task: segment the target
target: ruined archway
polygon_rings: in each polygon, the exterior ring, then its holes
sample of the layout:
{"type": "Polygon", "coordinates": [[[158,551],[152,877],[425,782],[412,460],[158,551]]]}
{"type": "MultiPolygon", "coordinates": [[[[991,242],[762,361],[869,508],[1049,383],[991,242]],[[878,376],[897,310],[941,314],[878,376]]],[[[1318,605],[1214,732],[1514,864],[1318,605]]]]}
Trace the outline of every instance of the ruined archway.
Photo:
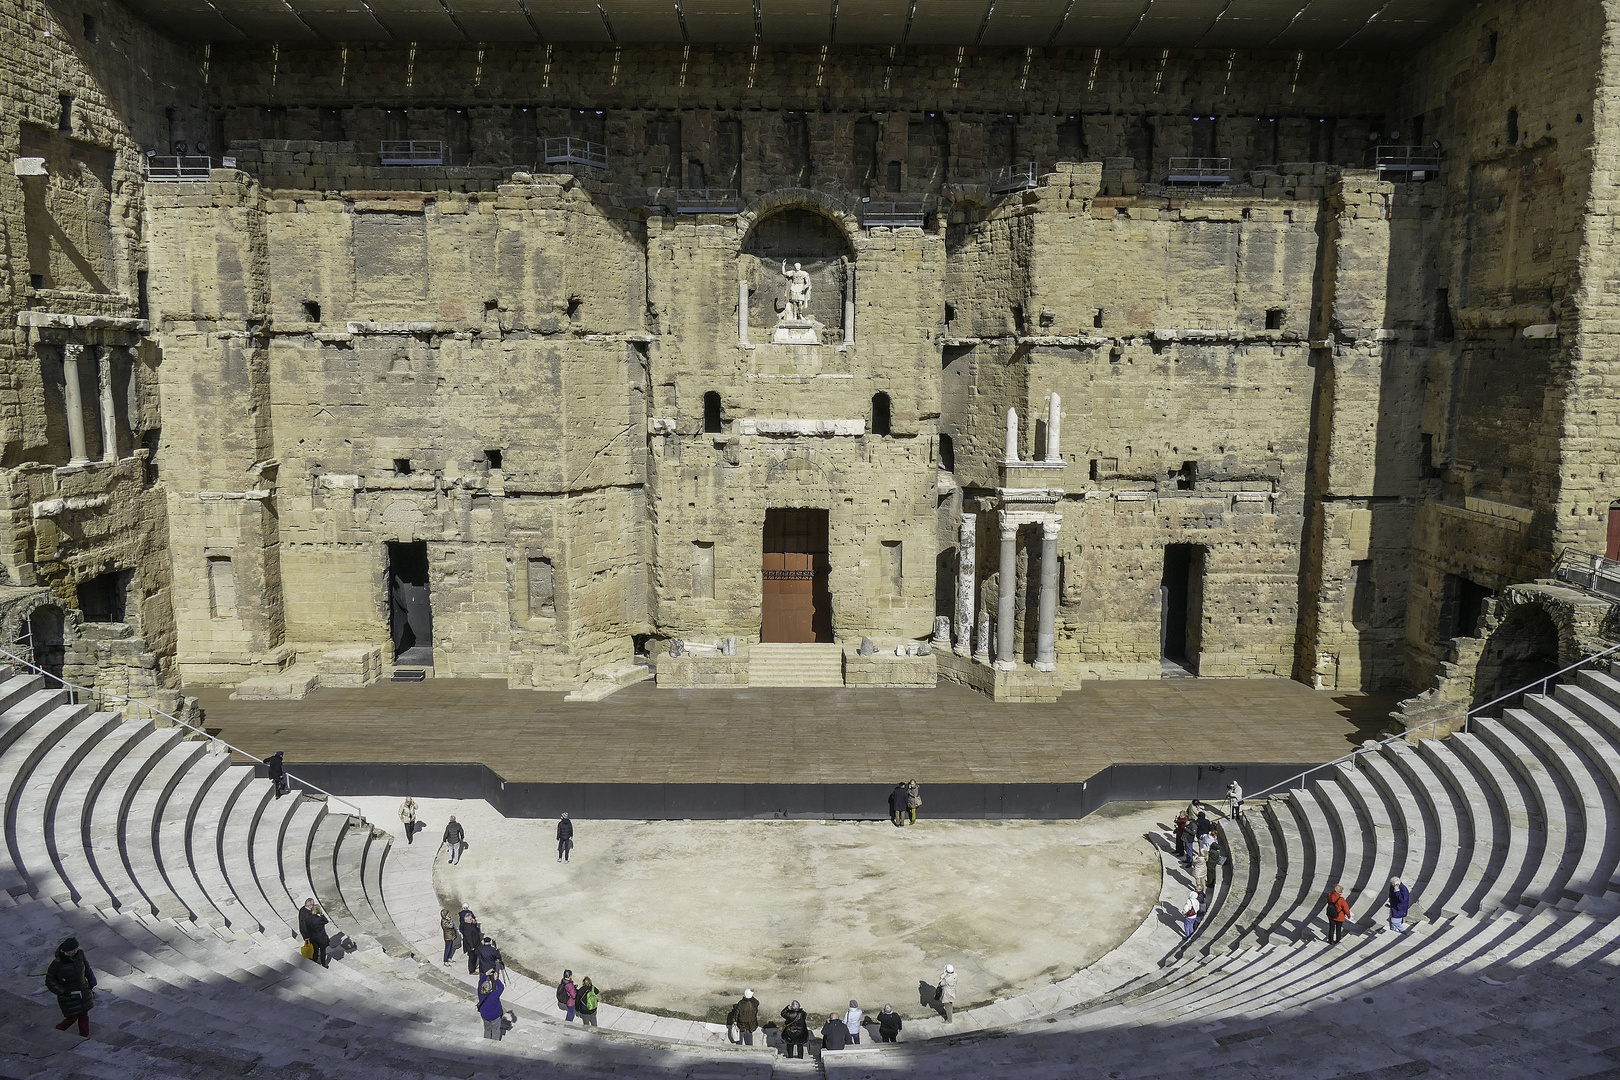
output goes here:
{"type": "MultiPolygon", "coordinates": [[[[1560,630],[1552,616],[1541,604],[1525,603],[1512,608],[1486,639],[1476,670],[1472,707],[1476,708],[1559,670],[1560,630]]],[[[1516,703],[1507,701],[1492,709],[1493,713],[1516,703]]]]}
{"type": "Polygon", "coordinates": [[[758,214],[745,234],[740,250],[741,274],[750,285],[749,326],[774,326],[782,312],[787,292],[782,267],[792,270],[797,263],[809,276],[811,287],[807,314],[824,328],[824,334],[837,338],[845,328],[845,300],[849,293],[854,254],[846,224],[819,205],[795,202],[758,214]]]}

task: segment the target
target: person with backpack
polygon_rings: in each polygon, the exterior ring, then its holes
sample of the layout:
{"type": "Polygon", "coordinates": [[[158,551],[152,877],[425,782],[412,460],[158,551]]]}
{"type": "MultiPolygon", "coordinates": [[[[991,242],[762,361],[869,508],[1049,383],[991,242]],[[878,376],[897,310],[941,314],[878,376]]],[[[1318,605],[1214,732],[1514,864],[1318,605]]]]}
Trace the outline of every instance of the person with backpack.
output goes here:
{"type": "Polygon", "coordinates": [[[848,1032],[841,1018],[835,1013],[831,1013],[820,1032],[823,1044],[823,1051],[835,1051],[844,1049],[848,1038],[848,1032]]]}
{"type": "Polygon", "coordinates": [[[745,989],[742,997],[732,1008],[727,1020],[728,1034],[731,1027],[736,1027],[742,1044],[753,1047],[755,1033],[759,1027],[759,1004],[751,989],[745,989]]]}
{"type": "Polygon", "coordinates": [[[325,968],[330,967],[327,952],[330,945],[330,940],[326,927],[329,920],[319,909],[314,898],[307,898],[305,903],[298,913],[298,924],[300,933],[306,943],[312,947],[311,959],[325,968]]]}
{"type": "Polygon", "coordinates": [[[284,751],[276,751],[266,761],[268,779],[273,783],[276,800],[288,793],[289,787],[284,764],[284,751]]]}
{"type": "Polygon", "coordinates": [[[1330,945],[1336,944],[1342,940],[1346,922],[1350,915],[1350,908],[1347,900],[1343,894],[1343,886],[1335,884],[1327,897],[1327,907],[1326,914],[1328,927],[1327,940],[1330,945]]]}
{"type": "Polygon", "coordinates": [[[93,993],[97,980],[76,938],[68,937],[58,945],[45,976],[46,990],[55,995],[64,1018],[56,1027],[58,1031],[65,1031],[76,1022],[81,1037],[89,1037],[88,1013],[94,1005],[93,993]]]}
{"type": "Polygon", "coordinates": [[[1408,914],[1411,901],[1410,891],[1399,877],[1391,877],[1388,901],[1389,911],[1389,929],[1393,932],[1399,934],[1407,932],[1408,928],[1403,923],[1408,914]]]}
{"type": "Polygon", "coordinates": [[[810,1037],[806,1012],[795,999],[780,1012],[783,1022],[781,1034],[787,1057],[792,1058],[796,1056],[802,1060],[805,1055],[805,1047],[810,1037]]]}
{"type": "Polygon", "coordinates": [[[504,1010],[501,998],[504,986],[495,971],[484,972],[478,988],[478,1010],[483,1022],[483,1030],[484,1038],[496,1041],[500,1041],[504,1032],[504,1010]]]}
{"type": "Polygon", "coordinates": [[[457,919],[445,908],[441,908],[441,929],[444,940],[443,966],[449,967],[460,937],[457,923],[457,919]]]}
{"type": "Polygon", "coordinates": [[[573,844],[574,826],[567,812],[564,812],[557,825],[556,832],[558,847],[558,861],[567,863],[573,844]]]}
{"type": "Polygon", "coordinates": [[[577,988],[572,978],[572,970],[565,970],[556,991],[557,1006],[565,1012],[565,1022],[571,1022],[575,1017],[575,1009],[577,994],[577,988]]]}
{"type": "Polygon", "coordinates": [[[592,1027],[598,1027],[597,1012],[600,1001],[598,990],[593,984],[591,978],[585,977],[579,985],[576,1000],[576,1011],[583,1026],[592,1027]]]}
{"type": "Polygon", "coordinates": [[[443,834],[443,841],[448,847],[448,860],[451,865],[458,864],[465,845],[465,831],[461,824],[457,822],[453,814],[449,819],[443,834]]]}
{"type": "Polygon", "coordinates": [[[1190,892],[1183,909],[1184,937],[1190,939],[1196,928],[1200,910],[1199,896],[1197,892],[1190,892]]]}
{"type": "Polygon", "coordinates": [[[878,1019],[878,1025],[881,1042],[895,1043],[903,1026],[903,1021],[900,1015],[892,1009],[891,1005],[885,1003],[878,1019]]]}
{"type": "Polygon", "coordinates": [[[464,906],[458,917],[458,927],[461,934],[463,951],[467,958],[469,976],[478,974],[477,961],[477,953],[483,937],[480,925],[471,909],[464,906]]]}

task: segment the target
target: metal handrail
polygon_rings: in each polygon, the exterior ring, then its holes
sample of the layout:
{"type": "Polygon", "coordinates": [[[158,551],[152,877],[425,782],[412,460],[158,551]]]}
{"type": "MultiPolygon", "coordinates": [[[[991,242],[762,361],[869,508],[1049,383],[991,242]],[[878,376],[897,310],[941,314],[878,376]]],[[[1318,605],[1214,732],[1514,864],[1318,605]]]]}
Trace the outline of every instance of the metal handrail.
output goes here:
{"type": "Polygon", "coordinates": [[[1364,746],[1353,750],[1349,754],[1309,769],[1252,794],[1244,794],[1244,800],[1257,799],[1314,773],[1348,762],[1353,763],[1358,755],[1375,751],[1399,741],[1404,741],[1411,734],[1447,721],[1460,719],[1464,721],[1463,729],[1466,733],[1469,718],[1478,713],[1530,691],[1534,687],[1540,686],[1544,696],[1549,682],[1569,672],[1620,651],[1620,644],[1586,657],[1544,677],[1533,681],[1463,713],[1434,718],[1406,731],[1379,741],[1371,747],[1364,746]]]}
{"type": "Polygon", "coordinates": [[[859,216],[862,226],[924,226],[931,204],[931,199],[927,196],[916,198],[900,198],[888,200],[863,199],[859,207],[859,216]]]}
{"type": "Polygon", "coordinates": [[[733,188],[677,188],[675,192],[674,209],[677,214],[734,213],[740,209],[740,196],[738,190],[733,188]]]}
{"type": "Polygon", "coordinates": [[[1371,148],[1369,152],[1373,166],[1379,174],[1388,171],[1426,174],[1439,171],[1442,164],[1442,155],[1440,151],[1425,146],[1379,144],[1371,148]]]}
{"type": "MultiPolygon", "coordinates": [[[[265,760],[238,747],[215,735],[194,726],[140,699],[124,695],[112,694],[71,683],[44,669],[34,662],[19,656],[4,647],[0,647],[0,656],[13,663],[19,664],[46,678],[62,688],[94,696],[105,702],[122,702],[153,715],[161,717],[187,730],[205,737],[212,744],[216,744],[261,764],[266,764],[265,760]]],[[[351,807],[362,823],[367,823],[364,812],[358,805],[336,796],[317,785],[301,780],[291,772],[286,772],[289,782],[297,780],[301,786],[325,795],[328,800],[351,807]]]]}
{"type": "Polygon", "coordinates": [[[151,180],[191,180],[195,179],[208,180],[211,167],[211,160],[208,156],[187,155],[183,156],[171,155],[160,155],[146,158],[146,179],[151,180]]]}
{"type": "Polygon", "coordinates": [[[1224,185],[1232,180],[1231,157],[1171,157],[1168,163],[1167,183],[1188,183],[1198,185],[1224,185]]]}
{"type": "Polygon", "coordinates": [[[603,145],[581,138],[568,136],[545,138],[543,144],[543,164],[577,164],[605,170],[608,166],[607,148],[603,145]]]}
{"type": "Polygon", "coordinates": [[[1553,575],[1556,580],[1611,599],[1620,599],[1620,562],[1600,555],[1567,547],[1561,554],[1554,568],[1553,575]]]}
{"type": "Polygon", "coordinates": [[[988,182],[988,189],[990,194],[1004,194],[1034,188],[1037,182],[1037,164],[1034,160],[994,170],[988,182]]]}
{"type": "Polygon", "coordinates": [[[449,149],[442,140],[384,140],[379,143],[379,164],[383,166],[404,165],[450,165],[449,149]]]}

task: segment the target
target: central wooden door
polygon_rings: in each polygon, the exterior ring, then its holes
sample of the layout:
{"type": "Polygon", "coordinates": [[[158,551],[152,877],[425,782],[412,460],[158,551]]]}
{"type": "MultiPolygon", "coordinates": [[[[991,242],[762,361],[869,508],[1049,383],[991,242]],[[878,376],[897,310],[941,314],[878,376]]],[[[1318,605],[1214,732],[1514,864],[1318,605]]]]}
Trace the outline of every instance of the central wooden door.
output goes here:
{"type": "Polygon", "coordinates": [[[763,602],[761,642],[792,643],[829,642],[833,641],[829,581],[828,510],[767,510],[763,538],[763,602]]]}

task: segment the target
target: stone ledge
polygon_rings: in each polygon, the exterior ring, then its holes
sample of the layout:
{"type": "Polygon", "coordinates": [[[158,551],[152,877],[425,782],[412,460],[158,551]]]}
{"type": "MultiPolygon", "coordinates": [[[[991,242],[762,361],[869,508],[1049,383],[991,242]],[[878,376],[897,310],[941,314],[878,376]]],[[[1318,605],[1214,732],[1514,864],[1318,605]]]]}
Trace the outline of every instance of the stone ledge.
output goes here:
{"type": "Polygon", "coordinates": [[[1010,671],[1003,671],[944,650],[936,651],[939,677],[988,695],[998,703],[1048,703],[1057,701],[1064,690],[1063,676],[1058,672],[1041,672],[1021,662],[1010,671]]]}

